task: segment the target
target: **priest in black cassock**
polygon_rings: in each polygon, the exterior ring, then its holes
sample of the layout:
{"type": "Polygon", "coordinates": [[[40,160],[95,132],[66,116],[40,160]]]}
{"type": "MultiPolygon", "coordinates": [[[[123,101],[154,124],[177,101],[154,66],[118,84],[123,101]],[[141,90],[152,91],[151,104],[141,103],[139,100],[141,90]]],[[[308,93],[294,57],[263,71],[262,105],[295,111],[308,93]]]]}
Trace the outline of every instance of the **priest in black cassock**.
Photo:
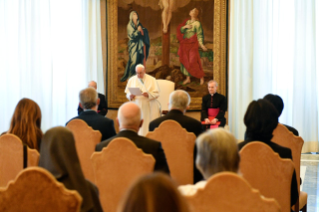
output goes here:
{"type": "MultiPolygon", "coordinates": [[[[225,113],[227,109],[227,102],[226,97],[218,93],[217,94],[218,84],[215,80],[210,80],[208,83],[208,88],[209,94],[203,96],[202,100],[202,104],[201,119],[202,123],[205,122],[205,124],[211,124],[216,125],[214,124],[219,124],[219,127],[224,127],[226,123],[225,114],[225,113]]],[[[208,127],[210,125],[206,125],[208,129],[208,127]]]]}

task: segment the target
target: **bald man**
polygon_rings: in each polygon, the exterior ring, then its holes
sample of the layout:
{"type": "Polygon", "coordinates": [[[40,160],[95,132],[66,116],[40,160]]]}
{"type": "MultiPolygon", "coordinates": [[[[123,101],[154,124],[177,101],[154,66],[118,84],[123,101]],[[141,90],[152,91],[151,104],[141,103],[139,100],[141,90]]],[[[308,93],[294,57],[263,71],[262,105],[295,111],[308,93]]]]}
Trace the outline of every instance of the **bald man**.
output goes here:
{"type": "MultiPolygon", "coordinates": [[[[99,103],[97,111],[99,115],[106,116],[107,112],[108,112],[107,103],[105,95],[104,95],[100,93],[98,93],[98,98],[100,99],[100,103],[99,103]]],[[[88,87],[91,87],[95,89],[96,91],[97,89],[97,83],[94,81],[90,81],[88,85],[88,87]]],[[[78,110],[78,115],[80,115],[83,111],[83,109],[79,103],[78,110]]]]}
{"type": "Polygon", "coordinates": [[[117,122],[119,126],[119,130],[120,130],[118,134],[96,145],[95,151],[100,151],[109,144],[112,140],[116,138],[121,137],[127,138],[134,142],[137,147],[143,150],[144,153],[148,154],[152,154],[152,155],[156,161],[155,164],[154,171],[160,171],[169,174],[169,168],[166,159],[164,151],[161,146],[160,142],[141,136],[137,133],[141,127],[143,123],[143,119],[141,119],[141,110],[138,105],[132,102],[125,103],[119,108],[118,113],[117,122]]]}

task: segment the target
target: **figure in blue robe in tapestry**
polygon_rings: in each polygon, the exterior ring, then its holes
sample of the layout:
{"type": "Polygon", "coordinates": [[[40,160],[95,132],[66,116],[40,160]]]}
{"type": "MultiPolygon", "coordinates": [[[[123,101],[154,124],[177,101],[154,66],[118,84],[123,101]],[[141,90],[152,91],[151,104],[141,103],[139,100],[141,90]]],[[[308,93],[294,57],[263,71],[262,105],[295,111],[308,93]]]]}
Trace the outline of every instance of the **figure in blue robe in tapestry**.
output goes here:
{"type": "Polygon", "coordinates": [[[146,61],[148,57],[150,45],[149,35],[148,34],[148,30],[142,26],[142,25],[139,20],[139,17],[136,11],[132,11],[130,14],[129,18],[129,22],[127,26],[127,32],[129,40],[128,43],[128,47],[129,59],[126,65],[124,75],[121,79],[122,83],[128,79],[132,76],[135,75],[135,66],[139,64],[143,64],[145,66],[146,61]]]}

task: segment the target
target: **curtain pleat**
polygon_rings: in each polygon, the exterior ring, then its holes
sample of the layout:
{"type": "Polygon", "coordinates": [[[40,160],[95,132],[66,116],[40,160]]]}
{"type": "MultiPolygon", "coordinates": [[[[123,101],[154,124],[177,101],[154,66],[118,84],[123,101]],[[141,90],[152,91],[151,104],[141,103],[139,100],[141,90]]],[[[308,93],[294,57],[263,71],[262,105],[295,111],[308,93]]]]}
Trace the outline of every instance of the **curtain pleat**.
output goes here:
{"type": "Polygon", "coordinates": [[[243,118],[249,103],[253,100],[263,98],[266,94],[271,93],[281,96],[284,102],[284,109],[280,118],[279,122],[295,127],[306,143],[303,148],[303,152],[318,151],[318,78],[317,73],[318,45],[316,41],[318,37],[318,3],[314,0],[305,1],[301,0],[272,0],[262,1],[258,0],[244,1],[231,0],[230,5],[231,9],[230,18],[230,36],[229,93],[229,123],[230,129],[240,141],[244,138],[245,128],[243,118]]]}
{"type": "Polygon", "coordinates": [[[38,103],[42,112],[42,130],[45,131],[53,126],[64,125],[71,118],[77,115],[77,108],[79,100],[79,91],[87,86],[89,80],[96,80],[102,93],[104,89],[103,79],[100,25],[100,5],[98,0],[67,0],[0,0],[0,72],[1,78],[0,89],[1,109],[2,113],[0,125],[0,133],[7,130],[15,107],[19,100],[24,97],[32,99],[38,103]]]}

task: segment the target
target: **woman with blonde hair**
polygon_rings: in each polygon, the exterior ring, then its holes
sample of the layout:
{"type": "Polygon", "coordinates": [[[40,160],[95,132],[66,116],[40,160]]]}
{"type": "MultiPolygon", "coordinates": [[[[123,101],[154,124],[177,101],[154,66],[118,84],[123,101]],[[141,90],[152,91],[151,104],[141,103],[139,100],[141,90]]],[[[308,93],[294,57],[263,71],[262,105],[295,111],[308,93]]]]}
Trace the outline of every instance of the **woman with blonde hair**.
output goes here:
{"type": "Polygon", "coordinates": [[[142,177],[135,183],[131,187],[128,191],[122,203],[119,208],[118,212],[176,212],[189,212],[189,209],[185,199],[181,196],[172,180],[166,175],[162,173],[154,173],[142,177]]]}
{"type": "Polygon", "coordinates": [[[32,100],[27,98],[22,98],[18,103],[15,109],[11,120],[10,127],[7,133],[13,134],[19,137],[25,145],[26,144],[29,148],[35,149],[39,151],[40,144],[43,134],[41,130],[41,112],[40,108],[37,103],[32,100]]]}

